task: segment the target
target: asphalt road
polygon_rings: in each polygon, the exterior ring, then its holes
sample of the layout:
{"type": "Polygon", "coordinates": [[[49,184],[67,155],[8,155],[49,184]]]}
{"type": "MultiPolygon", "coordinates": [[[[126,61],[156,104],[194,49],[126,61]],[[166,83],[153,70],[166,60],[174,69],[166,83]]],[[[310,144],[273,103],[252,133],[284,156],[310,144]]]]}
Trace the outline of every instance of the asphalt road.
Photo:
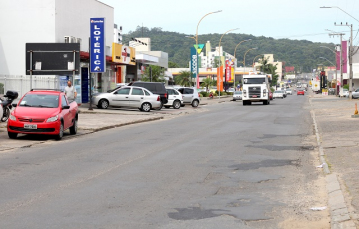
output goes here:
{"type": "Polygon", "coordinates": [[[294,95],[282,100],[277,99],[268,106],[259,105],[242,106],[241,102],[228,102],[206,107],[207,111],[154,122],[112,129],[59,142],[49,141],[44,144],[0,153],[0,228],[267,228],[329,228],[328,211],[311,211],[310,208],[325,205],[326,199],[321,170],[315,168],[317,161],[307,97],[294,95]]]}

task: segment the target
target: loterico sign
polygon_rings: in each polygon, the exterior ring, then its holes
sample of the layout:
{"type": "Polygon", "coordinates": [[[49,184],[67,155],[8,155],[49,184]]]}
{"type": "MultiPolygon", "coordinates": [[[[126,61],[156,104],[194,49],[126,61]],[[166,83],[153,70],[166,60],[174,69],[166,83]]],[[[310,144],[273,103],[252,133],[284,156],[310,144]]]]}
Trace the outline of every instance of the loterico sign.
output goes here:
{"type": "Polygon", "coordinates": [[[90,18],[90,72],[93,73],[102,73],[106,71],[106,67],[105,42],[105,18],[90,18]]]}

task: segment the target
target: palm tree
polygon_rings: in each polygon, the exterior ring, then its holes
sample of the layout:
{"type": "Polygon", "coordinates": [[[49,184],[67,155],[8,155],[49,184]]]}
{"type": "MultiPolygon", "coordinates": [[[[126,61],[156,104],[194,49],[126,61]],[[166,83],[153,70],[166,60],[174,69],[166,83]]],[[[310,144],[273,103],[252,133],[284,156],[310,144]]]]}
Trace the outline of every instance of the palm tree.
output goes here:
{"type": "Polygon", "coordinates": [[[209,88],[209,87],[213,86],[213,82],[214,83],[212,79],[210,78],[205,78],[202,82],[203,86],[207,87],[206,88],[207,93],[209,88]]]}
{"type": "Polygon", "coordinates": [[[192,75],[190,71],[181,71],[180,74],[175,77],[175,81],[177,85],[178,84],[186,87],[190,87],[192,84],[192,80],[191,75],[192,75]]]}

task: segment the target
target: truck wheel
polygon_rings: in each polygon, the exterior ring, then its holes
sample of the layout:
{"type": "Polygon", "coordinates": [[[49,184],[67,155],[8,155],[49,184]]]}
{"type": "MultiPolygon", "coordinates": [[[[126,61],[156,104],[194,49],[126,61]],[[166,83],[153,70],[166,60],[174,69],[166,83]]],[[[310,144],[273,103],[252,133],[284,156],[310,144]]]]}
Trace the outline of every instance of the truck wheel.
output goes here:
{"type": "Polygon", "coordinates": [[[243,103],[243,106],[247,105],[246,101],[241,102],[243,103]]]}
{"type": "Polygon", "coordinates": [[[78,122],[76,118],[74,121],[74,123],[72,127],[70,127],[70,133],[71,135],[75,135],[77,133],[78,127],[78,122]]]}

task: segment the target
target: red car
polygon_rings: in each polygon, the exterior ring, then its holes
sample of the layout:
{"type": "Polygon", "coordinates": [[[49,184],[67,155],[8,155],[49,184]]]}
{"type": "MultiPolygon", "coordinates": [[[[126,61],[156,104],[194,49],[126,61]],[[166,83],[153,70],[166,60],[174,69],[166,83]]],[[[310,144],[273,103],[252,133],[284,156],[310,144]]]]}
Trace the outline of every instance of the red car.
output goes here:
{"type": "Polygon", "coordinates": [[[69,103],[66,96],[63,92],[54,90],[31,90],[22,97],[18,104],[14,104],[15,109],[12,111],[8,120],[7,129],[9,138],[14,139],[16,138],[18,134],[38,134],[51,135],[55,136],[57,140],[60,140],[63,136],[65,130],[69,129],[71,134],[77,134],[78,106],[75,101],[69,103]]]}
{"type": "Polygon", "coordinates": [[[273,100],[273,94],[270,90],[269,93],[270,100],[273,100]]]}
{"type": "Polygon", "coordinates": [[[301,89],[297,90],[297,95],[305,95],[305,93],[304,89],[301,89]]]}

